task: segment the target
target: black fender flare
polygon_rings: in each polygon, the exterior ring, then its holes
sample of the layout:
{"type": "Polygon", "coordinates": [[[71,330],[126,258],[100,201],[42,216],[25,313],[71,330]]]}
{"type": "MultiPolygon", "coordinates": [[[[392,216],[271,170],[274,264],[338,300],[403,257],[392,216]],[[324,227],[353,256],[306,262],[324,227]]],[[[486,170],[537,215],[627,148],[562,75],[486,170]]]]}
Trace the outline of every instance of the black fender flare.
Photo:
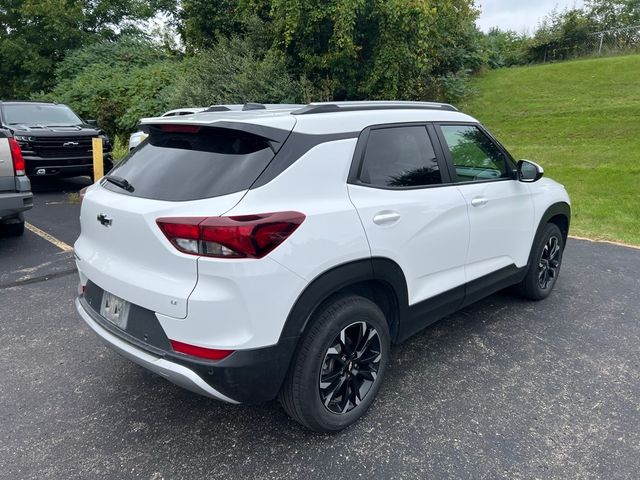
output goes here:
{"type": "Polygon", "coordinates": [[[267,367],[260,376],[260,396],[253,392],[242,395],[228,395],[242,401],[270,400],[276,396],[284,381],[299,344],[300,339],[304,333],[313,314],[326,300],[339,291],[362,282],[375,281],[388,285],[393,292],[397,303],[394,310],[397,318],[393,319],[395,325],[391,332],[392,339],[397,339],[398,325],[408,317],[408,296],[406,280],[400,266],[392,260],[384,258],[366,258],[339,265],[324,272],[310,282],[299,296],[287,317],[277,344],[270,348],[269,361],[261,363],[267,367]]]}
{"type": "Polygon", "coordinates": [[[566,202],[556,202],[548,207],[547,209],[543,214],[537,228],[536,232],[534,236],[528,261],[528,266],[531,265],[534,247],[537,243],[542,235],[544,226],[554,217],[558,216],[562,216],[566,218],[567,226],[566,231],[562,232],[564,244],[566,244],[571,218],[571,206],[566,202]]]}
{"type": "Polygon", "coordinates": [[[379,257],[375,257],[353,261],[333,267],[312,280],[298,297],[287,318],[281,334],[280,340],[295,337],[300,337],[304,332],[311,317],[321,304],[338,291],[359,283],[370,281],[380,282],[390,287],[395,297],[398,317],[393,320],[400,324],[408,315],[408,295],[406,279],[400,266],[391,259],[379,257]]]}

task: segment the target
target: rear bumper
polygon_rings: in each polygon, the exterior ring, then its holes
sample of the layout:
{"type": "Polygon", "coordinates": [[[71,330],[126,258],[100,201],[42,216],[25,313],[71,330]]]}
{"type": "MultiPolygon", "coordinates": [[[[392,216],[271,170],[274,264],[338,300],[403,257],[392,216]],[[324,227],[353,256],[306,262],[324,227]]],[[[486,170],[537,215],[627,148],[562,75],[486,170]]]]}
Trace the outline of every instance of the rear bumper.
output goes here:
{"type": "Polygon", "coordinates": [[[88,326],[110,347],[128,359],[180,386],[196,393],[230,403],[247,403],[254,404],[272,400],[277,396],[286,374],[299,337],[283,338],[275,345],[269,347],[247,350],[239,350],[222,360],[216,361],[208,361],[166,350],[145,343],[112,325],[93,310],[81,295],[75,302],[77,311],[88,326]]]}
{"type": "MultiPolygon", "coordinates": [[[[29,156],[25,155],[25,159],[27,175],[32,176],[71,176],[89,174],[93,171],[93,156],[64,158],[62,157],[45,157],[29,156]]],[[[112,168],[112,157],[110,152],[105,152],[104,157],[104,167],[105,173],[112,168]]]]}
{"type": "Polygon", "coordinates": [[[33,206],[33,194],[30,192],[20,192],[0,193],[0,218],[11,216],[23,212],[32,208],[33,206]]]}
{"type": "Polygon", "coordinates": [[[111,333],[101,326],[81,303],[80,298],[76,298],[75,305],[78,313],[88,326],[100,337],[103,342],[123,356],[143,367],[165,378],[175,384],[196,393],[230,403],[239,403],[217,391],[210,386],[199,376],[195,372],[184,366],[154,355],[136,347],[111,333]]]}

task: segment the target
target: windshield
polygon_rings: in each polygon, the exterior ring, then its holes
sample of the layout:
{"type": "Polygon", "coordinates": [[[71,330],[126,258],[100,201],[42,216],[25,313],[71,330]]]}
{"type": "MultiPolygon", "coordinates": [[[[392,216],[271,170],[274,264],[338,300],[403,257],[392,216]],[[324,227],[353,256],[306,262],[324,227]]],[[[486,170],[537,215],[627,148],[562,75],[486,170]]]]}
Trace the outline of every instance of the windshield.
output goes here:
{"type": "Polygon", "coordinates": [[[2,108],[3,111],[4,123],[10,125],[18,125],[22,124],[27,125],[56,126],[74,126],[82,124],[82,120],[68,107],[64,105],[42,104],[4,104],[2,108]]]}

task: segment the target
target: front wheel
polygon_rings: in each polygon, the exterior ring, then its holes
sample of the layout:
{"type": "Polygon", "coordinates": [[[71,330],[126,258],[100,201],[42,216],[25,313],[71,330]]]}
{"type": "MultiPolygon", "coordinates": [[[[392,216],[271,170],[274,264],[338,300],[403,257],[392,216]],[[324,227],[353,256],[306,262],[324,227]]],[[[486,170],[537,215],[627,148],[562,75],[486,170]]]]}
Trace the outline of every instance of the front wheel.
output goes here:
{"type": "Polygon", "coordinates": [[[546,298],[552,291],[557,281],[560,271],[564,247],[564,238],[558,226],[554,224],[550,223],[545,226],[543,233],[536,244],[533,247],[531,263],[524,279],[519,287],[520,293],[526,298],[533,300],[540,300],[546,298]]]}
{"type": "Polygon", "coordinates": [[[279,396],[282,405],[291,417],[308,428],[318,432],[333,432],[341,430],[352,424],[365,413],[373,401],[379,389],[385,373],[390,351],[390,339],[387,321],[383,313],[377,305],[364,297],[350,295],[336,297],[324,306],[315,316],[298,350],[279,396]]]}

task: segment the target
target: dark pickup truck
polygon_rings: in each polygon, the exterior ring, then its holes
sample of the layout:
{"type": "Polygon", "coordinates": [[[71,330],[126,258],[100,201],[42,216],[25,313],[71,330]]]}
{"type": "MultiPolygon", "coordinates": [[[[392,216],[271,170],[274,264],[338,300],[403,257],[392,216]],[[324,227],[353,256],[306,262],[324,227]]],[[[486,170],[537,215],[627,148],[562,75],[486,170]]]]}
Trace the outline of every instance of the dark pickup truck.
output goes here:
{"type": "Polygon", "coordinates": [[[53,103],[17,101],[1,101],[0,106],[0,127],[10,131],[20,146],[26,163],[26,174],[31,177],[93,175],[92,138],[99,137],[103,138],[104,158],[104,171],[108,172],[112,166],[111,145],[107,136],[89,121],[84,121],[65,105],[53,103]]]}

